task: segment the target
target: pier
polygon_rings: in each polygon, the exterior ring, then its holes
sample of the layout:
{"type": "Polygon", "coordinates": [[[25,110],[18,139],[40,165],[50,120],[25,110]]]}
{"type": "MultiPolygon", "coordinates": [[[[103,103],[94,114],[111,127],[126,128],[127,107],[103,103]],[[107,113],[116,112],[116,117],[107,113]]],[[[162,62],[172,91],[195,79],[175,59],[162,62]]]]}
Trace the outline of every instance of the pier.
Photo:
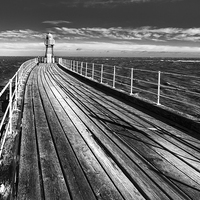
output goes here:
{"type": "MultiPolygon", "coordinates": [[[[188,117],[188,113],[180,112],[174,110],[165,104],[169,105],[169,101],[176,101],[176,108],[182,108],[185,104],[187,112],[191,106],[198,110],[200,105],[193,105],[193,94],[197,100],[200,95],[193,85],[191,91],[185,87],[185,75],[182,75],[129,68],[125,69],[115,66],[83,62],[54,57],[53,48],[55,42],[50,32],[45,39],[46,52],[44,58],[31,59],[21,65],[16,73],[9,81],[0,93],[0,98],[3,99],[2,110],[4,114],[0,123],[0,151],[1,165],[10,161],[9,174],[9,183],[0,184],[0,199],[7,185],[9,192],[6,199],[13,200],[94,200],[98,199],[113,200],[200,200],[200,137],[199,130],[200,126],[198,118],[188,117]],[[178,76],[182,86],[177,85],[173,77],[174,85],[170,85],[162,75],[178,76]],[[187,94],[188,102],[183,102],[178,92],[182,95],[183,91],[187,94]],[[149,93],[149,99],[141,98],[144,93],[149,93]],[[146,79],[146,72],[154,74],[146,79]],[[175,89],[178,98],[173,97],[175,89]]],[[[195,85],[199,81],[194,81],[195,85]]]]}
{"type": "MultiPolygon", "coordinates": [[[[200,196],[200,143],[198,134],[182,126],[175,126],[164,118],[129,101],[124,100],[103,89],[98,89],[95,84],[90,84],[77,78],[77,73],[68,71],[63,65],[55,63],[37,63],[33,60],[23,68],[22,74],[23,79],[17,89],[19,93],[16,108],[21,109],[21,123],[18,127],[18,137],[15,154],[15,169],[12,195],[13,199],[75,199],[124,199],[128,200],[137,199],[145,200],[192,199],[198,200],[200,196]]],[[[18,125],[12,125],[14,132],[18,125]]]]}

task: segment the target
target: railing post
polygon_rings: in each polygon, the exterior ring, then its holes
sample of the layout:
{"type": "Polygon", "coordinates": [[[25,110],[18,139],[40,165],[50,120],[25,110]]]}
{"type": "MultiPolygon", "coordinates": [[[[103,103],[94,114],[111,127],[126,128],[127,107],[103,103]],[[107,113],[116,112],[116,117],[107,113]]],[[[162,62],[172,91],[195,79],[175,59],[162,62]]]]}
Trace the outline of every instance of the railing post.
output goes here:
{"type": "Polygon", "coordinates": [[[134,70],[135,69],[131,68],[131,88],[130,95],[134,94],[133,93],[133,74],[134,70]]]}
{"type": "Polygon", "coordinates": [[[93,62],[92,69],[92,79],[94,79],[94,64],[93,62]]]}
{"type": "Polygon", "coordinates": [[[61,62],[61,58],[58,59],[58,64],[64,64],[61,62]]]}
{"type": "Polygon", "coordinates": [[[77,60],[76,65],[76,70],[78,74],[78,64],[79,62],[77,60]]]}
{"type": "Polygon", "coordinates": [[[160,105],[160,85],[161,73],[162,72],[158,71],[158,87],[157,100],[157,105],[160,105]]]}
{"type": "Polygon", "coordinates": [[[17,109],[17,105],[18,95],[18,72],[16,73],[15,82],[15,109],[17,109]]]}
{"type": "Polygon", "coordinates": [[[25,65],[22,65],[20,69],[20,85],[22,85],[22,80],[23,70],[23,66],[25,65]]]}
{"type": "Polygon", "coordinates": [[[101,83],[103,83],[103,63],[101,66],[101,83]]]}
{"type": "Polygon", "coordinates": [[[9,119],[10,133],[12,133],[12,79],[10,79],[9,92],[9,114],[10,118],[9,119]]]}
{"type": "Polygon", "coordinates": [[[87,78],[87,61],[86,64],[86,70],[85,75],[87,78]]]}
{"type": "Polygon", "coordinates": [[[81,71],[80,72],[82,76],[82,74],[83,62],[81,62],[81,71]]]}
{"type": "Polygon", "coordinates": [[[113,88],[115,88],[115,81],[116,71],[116,67],[114,66],[113,79],[113,88]]]}

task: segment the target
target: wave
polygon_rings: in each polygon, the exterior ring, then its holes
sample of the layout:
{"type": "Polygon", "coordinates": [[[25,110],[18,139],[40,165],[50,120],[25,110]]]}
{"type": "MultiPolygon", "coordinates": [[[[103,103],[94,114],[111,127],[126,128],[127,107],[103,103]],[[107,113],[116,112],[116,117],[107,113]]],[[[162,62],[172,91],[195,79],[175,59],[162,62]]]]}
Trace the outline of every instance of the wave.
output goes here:
{"type": "Polygon", "coordinates": [[[200,63],[200,60],[161,60],[159,61],[166,62],[177,62],[190,63],[200,63]]]}

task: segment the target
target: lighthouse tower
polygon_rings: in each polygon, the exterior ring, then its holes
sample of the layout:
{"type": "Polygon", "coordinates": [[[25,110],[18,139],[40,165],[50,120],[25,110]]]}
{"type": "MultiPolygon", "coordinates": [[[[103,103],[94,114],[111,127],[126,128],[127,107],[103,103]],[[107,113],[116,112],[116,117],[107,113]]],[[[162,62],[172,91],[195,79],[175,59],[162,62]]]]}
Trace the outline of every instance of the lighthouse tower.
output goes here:
{"type": "Polygon", "coordinates": [[[55,43],[55,40],[53,39],[53,35],[49,33],[48,33],[45,38],[45,39],[44,43],[46,47],[45,56],[44,62],[47,63],[54,63],[54,60],[53,47],[55,43]]]}

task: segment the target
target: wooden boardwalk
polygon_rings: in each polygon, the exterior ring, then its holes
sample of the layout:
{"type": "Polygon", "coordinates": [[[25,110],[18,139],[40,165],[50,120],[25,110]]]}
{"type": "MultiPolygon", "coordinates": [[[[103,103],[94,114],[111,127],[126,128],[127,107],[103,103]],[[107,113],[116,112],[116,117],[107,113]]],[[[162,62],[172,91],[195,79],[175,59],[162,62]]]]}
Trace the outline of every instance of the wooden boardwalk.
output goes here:
{"type": "Polygon", "coordinates": [[[41,64],[34,68],[30,75],[26,85],[23,115],[17,194],[17,200],[30,199],[38,200],[43,199],[54,199],[92,200],[96,199],[115,200],[121,199],[132,200],[163,200],[200,199],[200,136],[173,127],[141,111],[133,106],[126,104],[79,81],[63,71],[55,64],[41,64]]]}

